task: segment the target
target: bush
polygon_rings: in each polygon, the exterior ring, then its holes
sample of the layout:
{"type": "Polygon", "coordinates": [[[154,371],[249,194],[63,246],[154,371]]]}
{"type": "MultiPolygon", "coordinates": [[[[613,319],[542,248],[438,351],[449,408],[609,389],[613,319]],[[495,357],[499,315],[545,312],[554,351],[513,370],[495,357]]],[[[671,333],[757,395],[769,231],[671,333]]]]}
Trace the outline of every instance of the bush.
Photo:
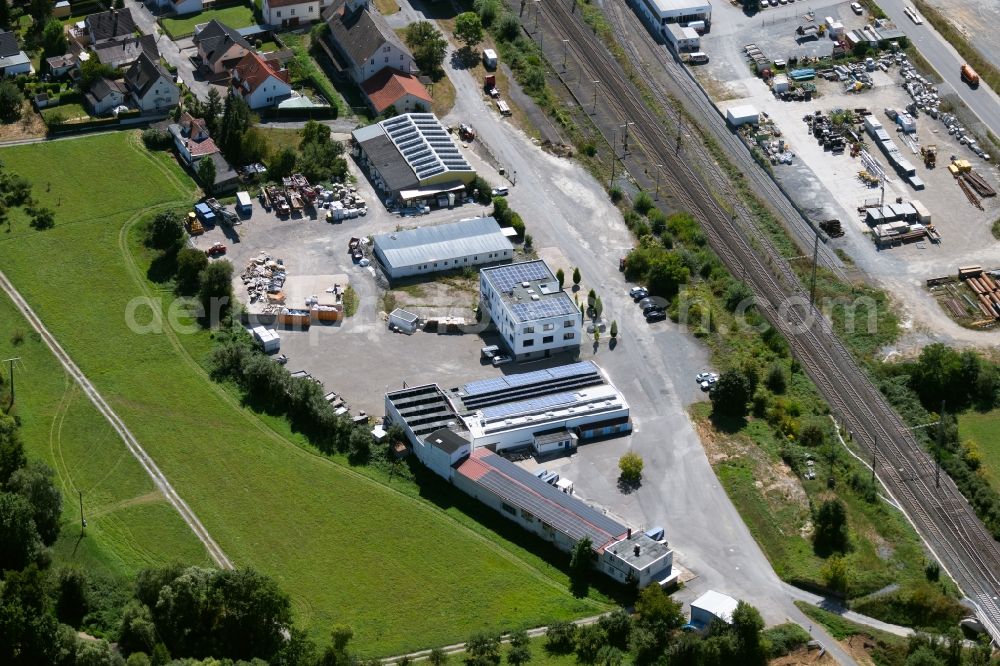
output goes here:
{"type": "Polygon", "coordinates": [[[783,394],[787,387],[787,381],[784,369],[779,363],[776,363],[771,366],[764,384],[775,394],[783,394]]]}
{"type": "Polygon", "coordinates": [[[771,659],[775,659],[786,655],[812,640],[810,634],[798,624],[787,623],[772,627],[763,632],[764,643],[769,646],[767,657],[771,659]]]}
{"type": "Polygon", "coordinates": [[[643,459],[637,454],[633,452],[628,452],[619,459],[618,466],[620,471],[620,475],[623,480],[630,483],[636,483],[641,480],[644,464],[643,459]]]}
{"type": "Polygon", "coordinates": [[[635,201],[633,207],[640,215],[647,215],[654,205],[652,198],[645,192],[640,192],[635,201]]]}
{"type": "Polygon", "coordinates": [[[622,190],[618,186],[614,186],[609,189],[609,197],[613,203],[618,204],[622,200],[624,195],[622,190]]]}
{"type": "Polygon", "coordinates": [[[151,129],[147,129],[142,132],[142,140],[147,149],[152,150],[164,150],[168,149],[173,145],[173,141],[169,132],[163,130],[151,129]]]}
{"type": "Polygon", "coordinates": [[[570,654],[574,650],[577,627],[574,623],[563,621],[550,623],[547,630],[545,648],[550,653],[563,655],[570,654]]]}
{"type": "Polygon", "coordinates": [[[148,226],[145,241],[146,246],[154,249],[165,250],[176,248],[183,239],[184,233],[182,216],[176,211],[163,211],[155,216],[148,226]]]}

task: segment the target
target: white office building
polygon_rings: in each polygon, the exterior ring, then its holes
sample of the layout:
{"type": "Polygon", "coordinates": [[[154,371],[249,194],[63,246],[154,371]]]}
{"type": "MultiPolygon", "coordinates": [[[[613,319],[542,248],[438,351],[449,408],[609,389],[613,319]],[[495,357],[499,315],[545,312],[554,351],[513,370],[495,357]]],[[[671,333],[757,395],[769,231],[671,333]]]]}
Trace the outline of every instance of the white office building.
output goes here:
{"type": "Polygon", "coordinates": [[[537,357],[547,357],[554,353],[579,350],[582,332],[582,314],[570,296],[560,288],[558,281],[543,260],[536,260],[482,269],[480,273],[481,306],[484,317],[488,314],[511,354],[518,360],[537,357]]]}
{"type": "Polygon", "coordinates": [[[650,23],[658,27],[666,37],[666,25],[676,23],[684,25],[699,21],[704,21],[706,29],[710,26],[712,10],[711,4],[706,0],[637,0],[636,4],[642,16],[650,23]]]}

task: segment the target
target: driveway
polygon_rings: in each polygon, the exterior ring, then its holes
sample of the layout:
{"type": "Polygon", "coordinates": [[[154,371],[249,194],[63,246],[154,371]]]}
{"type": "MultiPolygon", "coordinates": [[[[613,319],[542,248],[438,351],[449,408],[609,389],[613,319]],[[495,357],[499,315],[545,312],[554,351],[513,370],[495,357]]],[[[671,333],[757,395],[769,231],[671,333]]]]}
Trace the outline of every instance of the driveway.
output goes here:
{"type": "Polygon", "coordinates": [[[134,19],[141,32],[157,36],[157,46],[163,59],[177,68],[177,74],[199,100],[206,100],[211,85],[206,81],[197,79],[195,75],[194,67],[186,53],[162,31],[154,16],[144,4],[135,0],[125,0],[125,6],[131,10],[134,19]]]}

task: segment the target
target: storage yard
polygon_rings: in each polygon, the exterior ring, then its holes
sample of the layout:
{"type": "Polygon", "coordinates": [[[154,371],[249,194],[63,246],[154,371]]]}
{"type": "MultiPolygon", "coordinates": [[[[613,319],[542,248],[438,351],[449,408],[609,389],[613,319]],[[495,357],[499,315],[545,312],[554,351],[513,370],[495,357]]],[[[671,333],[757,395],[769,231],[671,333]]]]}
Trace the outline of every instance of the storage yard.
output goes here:
{"type": "Polygon", "coordinates": [[[703,34],[701,48],[713,56],[709,65],[691,69],[725,115],[747,116],[745,109],[752,108],[759,116],[757,123],[741,123],[738,132],[806,216],[822,230],[829,247],[843,249],[862,270],[886,286],[912,315],[938,327],[957,318],[948,309],[937,309],[920,286],[927,280],[953,272],[956,265],[988,264],[996,244],[989,227],[1000,214],[996,192],[1000,178],[995,155],[990,155],[952,110],[953,99],[940,96],[936,83],[917,71],[906,54],[891,45],[897,38],[890,23],[875,25],[842,4],[823,9],[823,16],[811,15],[805,7],[797,14],[770,21],[766,12],[751,41],[724,32],[703,34]],[[820,55],[832,55],[837,42],[828,35],[840,23],[847,40],[889,35],[882,43],[887,49],[857,58],[817,59],[820,55]]]}

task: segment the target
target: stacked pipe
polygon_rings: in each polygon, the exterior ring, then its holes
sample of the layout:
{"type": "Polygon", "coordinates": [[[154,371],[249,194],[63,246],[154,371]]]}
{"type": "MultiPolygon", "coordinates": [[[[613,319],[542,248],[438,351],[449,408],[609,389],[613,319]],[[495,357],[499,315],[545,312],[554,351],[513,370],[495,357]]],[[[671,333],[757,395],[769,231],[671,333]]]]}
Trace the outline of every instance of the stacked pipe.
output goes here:
{"type": "Polygon", "coordinates": [[[984,273],[977,277],[967,277],[966,282],[976,294],[979,302],[979,306],[985,316],[996,319],[1000,319],[1000,285],[992,278],[988,274],[984,273]]]}

